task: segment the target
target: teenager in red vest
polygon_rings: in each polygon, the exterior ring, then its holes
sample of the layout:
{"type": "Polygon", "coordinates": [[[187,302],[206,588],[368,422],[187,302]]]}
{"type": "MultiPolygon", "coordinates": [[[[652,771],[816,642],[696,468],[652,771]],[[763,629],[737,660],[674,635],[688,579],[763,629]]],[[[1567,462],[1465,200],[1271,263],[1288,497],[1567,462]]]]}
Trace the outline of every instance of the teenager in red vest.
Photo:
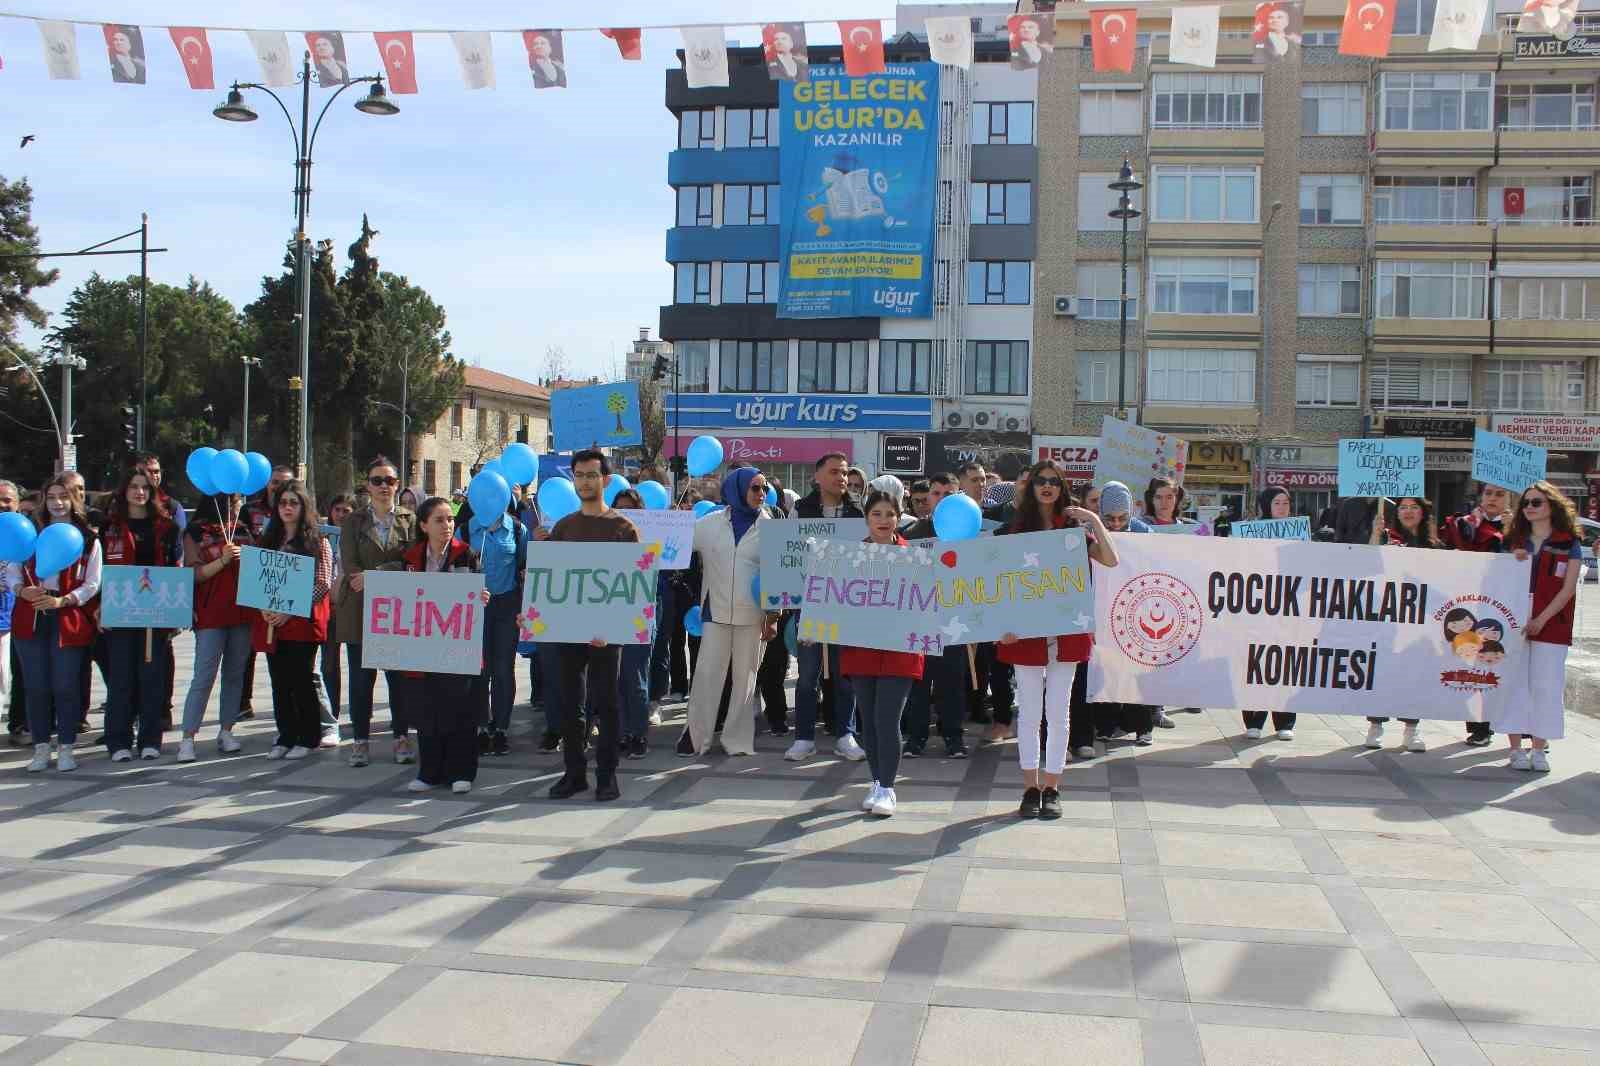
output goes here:
{"type": "Polygon", "coordinates": [[[73,749],[83,712],[82,675],[97,631],[91,610],[101,582],[102,557],[99,542],[71,486],[71,476],[62,473],[46,483],[43,507],[33,517],[41,531],[52,524],[71,523],[83,536],[84,549],[76,563],[40,582],[33,562],[7,567],[7,580],[16,596],[12,620],[12,632],[22,665],[30,730],[34,743],[34,756],[27,769],[36,773],[48,769],[51,733],[59,740],[57,770],[70,771],[77,767],[73,749]]]}
{"type": "MultiPolygon", "coordinates": [[[[1374,517],[1375,529],[1382,523],[1378,543],[1385,546],[1441,549],[1445,547],[1438,535],[1432,502],[1423,497],[1402,497],[1394,501],[1394,509],[1391,515],[1386,504],[1374,517]]],[[[1426,750],[1426,744],[1419,734],[1420,719],[1401,717],[1404,728],[1402,745],[1407,751],[1422,752],[1426,750]]],[[[1368,716],[1369,728],[1364,744],[1369,749],[1381,749],[1386,717],[1368,716]]]]}
{"type": "Polygon", "coordinates": [[[255,612],[252,636],[255,650],[265,652],[271,681],[278,738],[268,754],[268,759],[302,759],[320,745],[322,735],[313,666],[317,649],[326,639],[330,606],[328,595],[332,581],[331,548],[320,532],[321,523],[313,498],[302,483],[291,479],[274,498],[273,514],[258,542],[261,548],[307,556],[314,560],[312,607],[309,618],[267,611],[255,612]]]}
{"type": "Polygon", "coordinates": [[[1532,603],[1525,633],[1528,649],[1528,697],[1507,699],[1495,722],[1507,734],[1510,745],[1510,769],[1548,773],[1547,741],[1564,736],[1564,671],[1573,633],[1576,588],[1583,562],[1574,504],[1549,481],[1540,480],[1525,490],[1504,539],[1504,549],[1515,553],[1517,560],[1532,560],[1530,579],[1532,603]],[[1532,753],[1522,748],[1524,736],[1531,738],[1532,753]]]}
{"type": "MultiPolygon", "coordinates": [[[[1448,547],[1462,551],[1495,552],[1500,550],[1505,530],[1509,528],[1514,516],[1512,512],[1513,493],[1502,487],[1479,482],[1477,486],[1477,505],[1473,510],[1447,518],[1439,527],[1440,539],[1448,547]]],[[[1466,743],[1470,746],[1485,746],[1490,745],[1494,730],[1491,722],[1470,722],[1466,723],[1466,743]]]]}
{"type": "Polygon", "coordinates": [[[194,761],[196,738],[220,669],[222,680],[217,747],[221,754],[236,754],[242,749],[232,730],[240,714],[248,664],[254,657],[251,641],[252,611],[237,605],[240,548],[254,544],[253,532],[243,519],[239,495],[220,494],[204,502],[191,516],[182,538],[185,565],[194,569],[194,624],[195,646],[192,679],[184,704],[178,761],[194,761]]]}

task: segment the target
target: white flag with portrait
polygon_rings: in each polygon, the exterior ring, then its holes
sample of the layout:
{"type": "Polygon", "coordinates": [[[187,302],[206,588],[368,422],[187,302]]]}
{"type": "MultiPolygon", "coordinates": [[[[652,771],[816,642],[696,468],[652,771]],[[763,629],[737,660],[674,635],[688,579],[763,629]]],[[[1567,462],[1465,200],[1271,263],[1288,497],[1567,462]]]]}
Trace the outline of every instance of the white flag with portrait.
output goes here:
{"type": "Polygon", "coordinates": [[[724,26],[680,27],[684,48],[684,64],[688,88],[727,87],[729,83],[729,70],[724,26]]]}
{"type": "Polygon", "coordinates": [[[42,20],[37,23],[42,38],[44,55],[50,80],[80,80],[81,73],[76,44],[75,27],[71,22],[42,20]]]}
{"type": "Polygon", "coordinates": [[[495,88],[495,78],[491,37],[488,32],[476,31],[451,32],[452,42],[456,51],[462,79],[466,88],[470,90],[495,88]]]}
{"type": "Polygon", "coordinates": [[[941,65],[969,68],[973,60],[974,44],[970,18],[965,16],[931,17],[924,21],[929,44],[931,59],[941,65]]]}
{"type": "Polygon", "coordinates": [[[268,31],[248,30],[246,33],[259,64],[264,84],[271,87],[291,86],[296,82],[293,60],[287,42],[286,34],[280,31],[268,31]]]}
{"type": "Polygon", "coordinates": [[[1174,7],[1171,12],[1169,58],[1172,62],[1214,69],[1216,62],[1220,6],[1197,7],[1174,7]]]}
{"type": "Polygon", "coordinates": [[[1438,0],[1435,17],[1427,51],[1460,50],[1473,51],[1477,48],[1485,23],[1488,0],[1438,0]]]}

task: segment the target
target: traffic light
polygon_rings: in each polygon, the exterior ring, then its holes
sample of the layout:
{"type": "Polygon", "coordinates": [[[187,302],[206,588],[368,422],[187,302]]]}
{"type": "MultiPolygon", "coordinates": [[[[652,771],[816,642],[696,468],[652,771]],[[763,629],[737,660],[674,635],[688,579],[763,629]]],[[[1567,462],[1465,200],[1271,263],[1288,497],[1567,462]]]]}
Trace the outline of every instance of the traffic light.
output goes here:
{"type": "Polygon", "coordinates": [[[668,371],[668,358],[664,355],[659,354],[655,357],[651,377],[652,382],[659,382],[664,379],[668,371]]]}
{"type": "Polygon", "coordinates": [[[125,448],[131,452],[136,448],[137,425],[137,407],[127,403],[121,408],[124,416],[123,429],[123,436],[125,448]]]}
{"type": "Polygon", "coordinates": [[[675,475],[681,476],[687,474],[687,458],[680,456],[674,456],[669,459],[669,470],[675,475]]]}

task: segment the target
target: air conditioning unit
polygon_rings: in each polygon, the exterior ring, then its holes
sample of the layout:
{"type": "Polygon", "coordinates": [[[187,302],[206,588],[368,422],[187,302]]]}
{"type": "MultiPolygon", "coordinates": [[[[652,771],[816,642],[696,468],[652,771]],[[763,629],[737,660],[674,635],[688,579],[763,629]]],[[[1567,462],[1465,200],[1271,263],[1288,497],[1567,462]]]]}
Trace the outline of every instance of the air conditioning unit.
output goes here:
{"type": "Polygon", "coordinates": [[[956,429],[971,428],[973,423],[971,414],[960,410],[951,410],[944,416],[943,424],[946,429],[956,429]]]}
{"type": "Polygon", "coordinates": [[[1026,412],[1002,412],[999,417],[998,428],[1005,432],[1031,432],[1031,418],[1026,412]]]}
{"type": "Polygon", "coordinates": [[[1055,295],[1054,300],[1054,314],[1059,317],[1076,318],[1079,313],[1079,301],[1075,295],[1055,295]]]}

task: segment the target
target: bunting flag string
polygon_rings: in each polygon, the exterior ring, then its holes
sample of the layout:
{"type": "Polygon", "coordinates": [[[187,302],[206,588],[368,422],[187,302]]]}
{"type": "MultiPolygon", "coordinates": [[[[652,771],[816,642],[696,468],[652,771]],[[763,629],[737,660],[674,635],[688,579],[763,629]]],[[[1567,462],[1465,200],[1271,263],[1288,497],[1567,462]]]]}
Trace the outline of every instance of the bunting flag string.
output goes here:
{"type": "Polygon", "coordinates": [[[837,23],[843,50],[843,57],[847,75],[857,77],[883,72],[886,68],[882,25],[879,20],[844,20],[837,23]]]}
{"type": "Polygon", "coordinates": [[[1010,66],[1017,70],[1038,69],[1055,51],[1055,20],[1053,15],[1038,13],[1010,16],[1007,21],[1009,44],[1010,66]]]}
{"type": "Polygon", "coordinates": [[[973,60],[975,47],[970,18],[963,16],[929,17],[925,19],[925,29],[929,45],[931,60],[939,64],[969,69],[973,60]]]}
{"type": "Polygon", "coordinates": [[[567,79],[562,34],[560,30],[541,29],[524,31],[523,38],[529,61],[529,67],[535,89],[567,88],[567,79]]]}
{"type": "MultiPolygon", "coordinates": [[[[464,86],[470,90],[475,90],[496,87],[491,35],[483,31],[457,31],[450,35],[456,51],[464,86]]],[[[561,85],[565,85],[564,70],[561,75],[561,85]]]]}
{"type": "Polygon", "coordinates": [[[374,32],[374,38],[389,79],[389,91],[398,94],[415,94],[418,90],[416,76],[413,34],[409,31],[387,32],[374,32]]]}
{"type": "Polygon", "coordinates": [[[1220,6],[1174,8],[1172,12],[1170,30],[1169,59],[1174,62],[1211,69],[1215,67],[1219,34],[1220,6]]]}
{"type": "Polygon", "coordinates": [[[642,30],[638,28],[603,28],[598,31],[616,43],[622,59],[628,61],[642,61],[642,30]]]}
{"type": "Polygon", "coordinates": [[[777,81],[803,82],[809,80],[809,61],[804,23],[772,23],[762,26],[762,36],[765,60],[770,79],[777,81]]]}
{"type": "Polygon", "coordinates": [[[183,65],[190,88],[197,90],[214,90],[213,58],[206,29],[193,27],[169,27],[169,33],[183,65]]]}
{"type": "Polygon", "coordinates": [[[1132,7],[1110,10],[1095,10],[1090,12],[1092,57],[1094,71],[1131,72],[1134,64],[1138,11],[1132,7]]]}
{"type": "Polygon", "coordinates": [[[1392,0],[1348,0],[1342,28],[1339,49],[1341,54],[1382,59],[1389,52],[1395,17],[1392,0]]]}

